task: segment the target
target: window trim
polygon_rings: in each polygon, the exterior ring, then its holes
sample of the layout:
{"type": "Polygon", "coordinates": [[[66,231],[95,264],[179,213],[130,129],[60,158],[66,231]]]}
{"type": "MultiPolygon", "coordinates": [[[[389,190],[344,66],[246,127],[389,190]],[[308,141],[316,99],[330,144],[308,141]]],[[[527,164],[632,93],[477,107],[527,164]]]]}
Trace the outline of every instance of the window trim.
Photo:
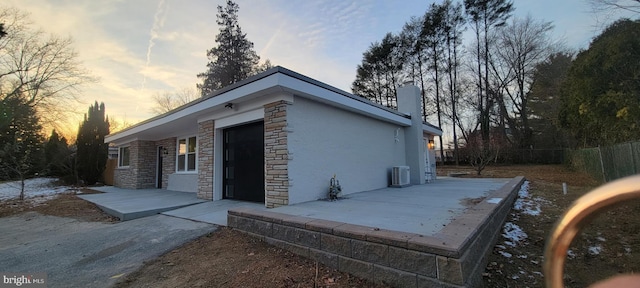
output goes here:
{"type": "Polygon", "coordinates": [[[190,135],[188,136],[180,137],[176,139],[176,143],[175,172],[181,174],[196,174],[198,171],[198,135],[190,135]],[[189,164],[189,155],[194,155],[194,170],[188,170],[189,164]],[[192,137],[195,142],[195,147],[194,152],[188,152],[190,140],[192,137]],[[180,156],[184,154],[184,170],[179,170],[180,156]],[[183,154],[180,153],[180,143],[181,139],[185,141],[185,153],[183,154]]]}
{"type": "Polygon", "coordinates": [[[126,146],[122,146],[118,147],[118,168],[129,168],[131,163],[131,152],[130,145],[124,145],[126,146]],[[122,152],[125,147],[128,151],[128,154],[127,165],[121,165],[123,160],[122,155],[123,154],[122,152]]]}

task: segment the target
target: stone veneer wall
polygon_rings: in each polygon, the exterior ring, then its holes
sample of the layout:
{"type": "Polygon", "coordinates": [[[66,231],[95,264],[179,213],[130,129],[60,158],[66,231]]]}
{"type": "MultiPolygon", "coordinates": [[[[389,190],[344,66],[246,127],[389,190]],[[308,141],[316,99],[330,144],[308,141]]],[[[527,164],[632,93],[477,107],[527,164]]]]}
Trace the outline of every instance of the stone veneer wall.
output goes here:
{"type": "Polygon", "coordinates": [[[351,224],[279,213],[248,208],[235,208],[228,211],[228,226],[237,229],[271,244],[345,272],[379,283],[385,283],[395,287],[482,287],[482,274],[505,221],[524,181],[524,177],[516,177],[501,188],[487,196],[485,200],[468,210],[434,235],[428,236],[351,224]],[[502,199],[499,203],[489,202],[489,200],[502,199]]]}
{"type": "Polygon", "coordinates": [[[163,155],[162,160],[162,188],[165,189],[168,187],[168,183],[169,175],[175,173],[176,169],[176,152],[177,138],[173,137],[157,141],[156,143],[158,147],[161,146],[166,149],[168,153],[167,155],[163,155]]]}
{"type": "Polygon", "coordinates": [[[286,101],[278,101],[264,105],[264,132],[265,176],[265,204],[267,208],[273,208],[289,204],[289,189],[290,183],[288,175],[288,163],[290,156],[288,151],[287,138],[288,131],[287,126],[287,106],[291,104],[286,101]]]}
{"type": "Polygon", "coordinates": [[[134,141],[130,143],[130,166],[127,168],[117,168],[114,177],[114,186],[130,189],[155,188],[155,179],[157,152],[155,141],[134,141]]]}
{"type": "Polygon", "coordinates": [[[214,121],[212,120],[202,122],[198,123],[198,188],[197,197],[202,199],[213,200],[214,176],[214,121]]]}

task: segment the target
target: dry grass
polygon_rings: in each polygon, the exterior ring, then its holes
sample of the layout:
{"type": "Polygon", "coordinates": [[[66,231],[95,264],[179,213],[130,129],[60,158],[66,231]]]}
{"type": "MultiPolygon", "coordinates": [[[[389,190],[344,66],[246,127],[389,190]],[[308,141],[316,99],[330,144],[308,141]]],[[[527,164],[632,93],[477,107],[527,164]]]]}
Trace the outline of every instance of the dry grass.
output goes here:
{"type": "Polygon", "coordinates": [[[222,228],[210,234],[199,238],[150,262],[118,283],[115,287],[262,287],[388,287],[381,285],[374,285],[364,280],[336,270],[259,241],[254,238],[229,228],[222,228]]]}
{"type": "MultiPolygon", "coordinates": [[[[22,201],[16,199],[12,199],[4,201],[0,201],[0,218],[31,211],[37,212],[46,215],[73,218],[84,221],[112,223],[118,221],[118,219],[107,214],[100,210],[97,206],[78,197],[73,193],[65,193],[52,196],[45,196],[29,198],[22,201]]],[[[82,189],[81,194],[93,194],[98,192],[88,189],[82,189]]]]}
{"type": "MultiPolygon", "coordinates": [[[[541,204],[541,215],[533,216],[513,211],[507,220],[519,226],[528,236],[526,240],[515,247],[511,247],[505,244],[506,238],[500,237],[484,274],[484,287],[543,287],[542,269],[543,255],[546,240],[554,224],[574,200],[587,193],[600,184],[585,174],[570,170],[562,165],[522,165],[489,167],[483,172],[481,177],[507,178],[522,175],[529,180],[531,197],[541,204]],[[561,183],[568,183],[568,193],[564,196],[561,183]],[[498,252],[505,252],[513,256],[506,257],[498,252]]],[[[585,287],[600,280],[622,273],[634,273],[640,266],[640,202],[636,201],[606,212],[594,219],[592,223],[584,229],[571,246],[571,255],[567,259],[565,267],[565,287],[585,287]]],[[[438,167],[439,176],[451,173],[469,173],[463,177],[477,177],[471,167],[446,167],[438,167]]]]}

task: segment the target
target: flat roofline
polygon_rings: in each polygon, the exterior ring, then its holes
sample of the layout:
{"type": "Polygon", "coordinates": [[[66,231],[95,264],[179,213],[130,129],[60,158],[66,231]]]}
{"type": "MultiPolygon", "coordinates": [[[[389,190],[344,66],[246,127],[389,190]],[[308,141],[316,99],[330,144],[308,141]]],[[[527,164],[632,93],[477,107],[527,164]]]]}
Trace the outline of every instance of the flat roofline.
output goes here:
{"type": "MultiPolygon", "coordinates": [[[[219,89],[204,97],[199,98],[160,115],[155,116],[135,124],[115,133],[107,135],[104,142],[110,142],[122,138],[117,136],[119,136],[136,129],[143,125],[151,123],[172,115],[215,97],[226,93],[276,74],[282,74],[304,82],[324,89],[348,98],[374,107],[388,113],[408,119],[410,119],[410,116],[366,99],[347,92],[335,87],[319,81],[280,66],[276,66],[261,73],[252,76],[246,79],[219,89]]],[[[425,131],[438,135],[442,134],[441,129],[429,123],[423,122],[428,127],[423,127],[425,131]]],[[[277,83],[275,86],[281,85],[277,83]]]]}

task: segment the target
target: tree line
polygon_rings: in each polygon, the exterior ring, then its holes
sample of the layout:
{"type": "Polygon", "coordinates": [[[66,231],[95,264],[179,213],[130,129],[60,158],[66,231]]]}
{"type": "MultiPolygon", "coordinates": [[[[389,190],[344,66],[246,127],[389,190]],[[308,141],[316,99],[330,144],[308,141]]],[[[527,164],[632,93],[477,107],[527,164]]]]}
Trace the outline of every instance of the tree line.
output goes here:
{"type": "Polygon", "coordinates": [[[422,119],[434,121],[451,137],[451,142],[445,144],[440,137],[440,157],[445,160],[444,147],[453,147],[455,164],[462,160],[475,166],[479,171],[490,162],[510,157],[508,152],[519,149],[579,147],[639,139],[637,112],[638,88],[637,76],[639,72],[637,47],[639,43],[637,21],[619,20],[594,39],[589,48],[576,54],[551,37],[552,23],[535,19],[530,16],[519,18],[513,17],[513,2],[505,0],[466,0],[460,2],[446,1],[431,4],[423,15],[409,19],[399,33],[387,33],[381,41],[372,43],[363,54],[362,63],[357,66],[355,80],[352,85],[353,93],[390,108],[396,108],[396,87],[409,80],[422,89],[422,119]],[[468,39],[463,39],[463,35],[473,35],[468,39]]]}
{"type": "Polygon", "coordinates": [[[24,198],[24,180],[34,176],[43,175],[61,177],[69,183],[77,183],[81,180],[88,185],[99,181],[106,161],[108,148],[103,137],[109,133],[109,126],[104,104],[93,104],[81,125],[75,143],[68,143],[67,139],[58,133],[55,128],[67,118],[78,99],[80,86],[94,81],[90,74],[83,69],[72,46],[72,39],[48,35],[31,26],[27,14],[15,8],[0,7],[0,181],[20,179],[20,199],[24,198]],[[48,140],[45,134],[45,128],[53,129],[48,140]]]}

